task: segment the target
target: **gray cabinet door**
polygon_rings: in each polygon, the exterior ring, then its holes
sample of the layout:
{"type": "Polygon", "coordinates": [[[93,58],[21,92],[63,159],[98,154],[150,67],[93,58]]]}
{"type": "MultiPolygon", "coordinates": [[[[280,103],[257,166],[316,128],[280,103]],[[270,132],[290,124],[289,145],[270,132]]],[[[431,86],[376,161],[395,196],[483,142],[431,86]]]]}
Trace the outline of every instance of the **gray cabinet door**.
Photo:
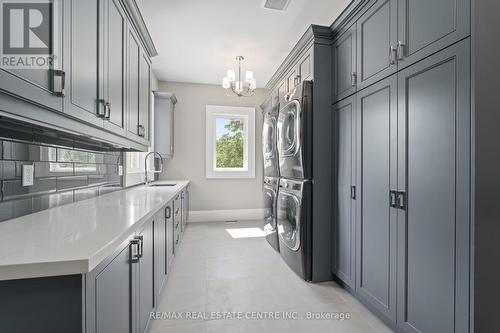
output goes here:
{"type": "Polygon", "coordinates": [[[154,275],[155,271],[154,266],[154,226],[156,221],[147,224],[138,236],[142,236],[141,253],[142,254],[138,265],[138,279],[137,283],[138,297],[138,318],[139,332],[142,333],[147,331],[150,317],[150,313],[155,307],[154,275]]]}
{"type": "Polygon", "coordinates": [[[127,56],[127,80],[128,86],[127,93],[128,101],[127,105],[128,127],[128,131],[132,136],[132,138],[137,138],[139,133],[138,124],[139,126],[139,75],[140,43],[130,27],[127,37],[127,45],[128,49],[127,56]]]}
{"type": "Polygon", "coordinates": [[[287,81],[285,80],[281,82],[280,82],[277,89],[278,93],[278,97],[279,107],[281,107],[285,105],[286,104],[285,97],[287,94],[287,81]]]}
{"type": "Polygon", "coordinates": [[[6,57],[15,56],[12,64],[0,64],[0,93],[4,92],[53,110],[58,111],[63,111],[63,98],[56,93],[64,93],[63,77],[54,71],[63,71],[63,17],[65,1],[55,1],[45,4],[32,3],[33,10],[42,12],[42,23],[40,36],[35,35],[31,30],[27,31],[16,24],[21,22],[23,17],[28,17],[30,12],[25,3],[18,4],[14,1],[10,3],[3,3],[3,12],[11,23],[3,22],[4,28],[8,26],[21,31],[16,34],[14,29],[10,35],[3,31],[4,35],[8,40],[4,41],[5,45],[10,45],[10,50],[4,49],[3,53],[6,57]],[[32,68],[38,63],[45,65],[38,68],[32,68]],[[50,22],[46,30],[43,26],[44,22],[50,22]],[[36,60],[34,64],[30,63],[33,56],[36,60]],[[53,62],[50,66],[50,59],[53,55],[53,62]],[[49,16],[45,9],[50,13],[50,17],[44,17],[43,15],[49,16]],[[19,65],[25,62],[25,66],[19,65]]]}
{"type": "Polygon", "coordinates": [[[182,226],[181,231],[184,232],[186,228],[188,215],[189,206],[188,208],[189,193],[187,188],[186,188],[182,191],[181,196],[182,216],[182,226]]]}
{"type": "Polygon", "coordinates": [[[174,234],[173,211],[173,203],[169,202],[165,210],[166,224],[166,255],[167,275],[171,268],[172,261],[174,257],[174,234]]]}
{"type": "Polygon", "coordinates": [[[357,248],[356,291],[362,298],[390,320],[396,321],[396,274],[397,210],[390,207],[389,202],[389,192],[397,187],[397,77],[394,75],[358,93],[356,102],[357,112],[357,184],[359,194],[356,201],[357,207],[357,248]]]}
{"type": "Polygon", "coordinates": [[[355,203],[356,195],[355,134],[356,98],[352,96],[335,105],[333,109],[334,115],[335,141],[336,153],[335,151],[336,171],[337,179],[335,180],[336,188],[336,193],[334,196],[337,215],[334,218],[332,253],[333,263],[333,273],[351,288],[355,289],[356,240],[355,225],[356,216],[355,211],[356,207],[355,203]]]}
{"type": "Polygon", "coordinates": [[[298,63],[297,67],[298,73],[297,82],[300,83],[304,81],[305,80],[310,80],[312,79],[313,69],[313,48],[311,47],[301,58],[298,63]]]}
{"type": "Polygon", "coordinates": [[[364,88],[392,74],[397,71],[396,58],[397,36],[397,0],[379,0],[365,13],[358,19],[357,24],[357,83],[358,89],[364,88]]]}
{"type": "Polygon", "coordinates": [[[297,70],[296,66],[292,66],[294,67],[289,71],[287,75],[286,74],[287,93],[289,93],[294,89],[297,84],[297,70]]]}
{"type": "Polygon", "coordinates": [[[64,56],[67,85],[64,109],[64,113],[83,121],[99,127],[103,127],[103,120],[98,115],[98,111],[104,112],[104,104],[99,102],[99,98],[102,94],[99,90],[100,73],[99,68],[102,61],[103,52],[102,35],[99,28],[105,18],[99,14],[104,7],[104,2],[97,0],[71,0],[65,2],[65,30],[64,39],[65,43],[64,56]]]}
{"type": "Polygon", "coordinates": [[[156,214],[155,225],[155,257],[154,257],[156,272],[155,279],[156,301],[160,295],[164,285],[166,279],[167,269],[167,251],[166,244],[167,238],[166,215],[166,209],[162,209],[156,214]]]}
{"type": "Polygon", "coordinates": [[[140,136],[147,141],[149,141],[149,128],[150,120],[149,118],[151,106],[151,93],[152,95],[151,86],[151,71],[149,58],[147,56],[143,51],[141,51],[139,69],[140,67],[139,78],[139,126],[142,126],[144,129],[140,136]]]}
{"type": "Polygon", "coordinates": [[[465,40],[401,72],[399,77],[398,144],[398,190],[407,192],[406,209],[398,211],[398,325],[404,332],[468,332],[469,286],[469,256],[470,198],[470,69],[469,40],[465,40]]]}
{"type": "Polygon", "coordinates": [[[174,235],[174,253],[177,254],[177,250],[180,242],[182,217],[181,204],[180,194],[178,194],[174,200],[173,203],[173,221],[174,227],[173,225],[174,235]]]}
{"type": "Polygon", "coordinates": [[[105,53],[103,66],[104,96],[105,103],[109,103],[104,128],[121,135],[125,136],[125,119],[124,115],[125,103],[125,55],[126,27],[127,24],[126,15],[119,1],[117,0],[106,1],[107,8],[104,23],[104,30],[107,32],[104,37],[104,53],[105,53]]]}
{"type": "Polygon", "coordinates": [[[333,100],[337,101],[355,93],[356,91],[356,44],[356,24],[354,24],[339,36],[340,37],[334,42],[332,55],[333,57],[333,96],[333,100]]]}
{"type": "Polygon", "coordinates": [[[133,300],[131,291],[132,281],[132,272],[130,258],[130,247],[128,244],[104,268],[95,276],[94,281],[89,284],[95,288],[95,290],[90,297],[95,297],[95,309],[89,315],[95,314],[94,321],[90,320],[89,323],[88,332],[103,333],[132,333],[132,313],[133,309],[132,304],[133,300]]]}
{"type": "Polygon", "coordinates": [[[471,0],[398,0],[398,38],[404,45],[401,49],[401,53],[402,59],[398,63],[399,68],[404,68],[470,35],[470,14],[471,0]]]}

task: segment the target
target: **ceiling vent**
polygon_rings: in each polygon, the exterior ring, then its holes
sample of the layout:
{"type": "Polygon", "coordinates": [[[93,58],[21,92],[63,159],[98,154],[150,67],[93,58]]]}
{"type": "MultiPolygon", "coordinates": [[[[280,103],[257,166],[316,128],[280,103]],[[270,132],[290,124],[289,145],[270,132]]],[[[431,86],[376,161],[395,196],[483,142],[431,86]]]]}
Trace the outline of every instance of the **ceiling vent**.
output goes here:
{"type": "Polygon", "coordinates": [[[282,11],[286,9],[290,1],[291,0],[264,0],[264,2],[263,7],[267,9],[279,10],[282,11]]]}

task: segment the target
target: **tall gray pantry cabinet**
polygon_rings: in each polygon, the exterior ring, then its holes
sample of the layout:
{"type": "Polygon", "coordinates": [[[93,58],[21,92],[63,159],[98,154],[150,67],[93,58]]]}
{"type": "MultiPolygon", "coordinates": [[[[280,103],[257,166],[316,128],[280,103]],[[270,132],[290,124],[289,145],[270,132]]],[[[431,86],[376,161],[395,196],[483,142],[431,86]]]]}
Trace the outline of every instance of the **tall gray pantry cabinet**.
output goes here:
{"type": "Polygon", "coordinates": [[[500,142],[497,128],[500,122],[494,105],[498,105],[498,93],[493,89],[500,81],[493,73],[500,70],[497,59],[500,55],[500,49],[497,45],[485,47],[493,36],[493,27],[498,31],[500,24],[487,12],[500,10],[500,5],[493,1],[448,0],[444,1],[376,0],[353,2],[331,27],[335,36],[332,48],[333,82],[332,98],[334,153],[332,251],[332,272],[335,278],[397,332],[492,332],[497,330],[495,316],[490,308],[495,307],[500,291],[496,285],[500,272],[497,268],[500,250],[497,240],[500,232],[492,221],[500,218],[498,210],[489,205],[498,197],[499,176],[492,166],[499,167],[500,161],[492,156],[496,142],[500,142]]]}

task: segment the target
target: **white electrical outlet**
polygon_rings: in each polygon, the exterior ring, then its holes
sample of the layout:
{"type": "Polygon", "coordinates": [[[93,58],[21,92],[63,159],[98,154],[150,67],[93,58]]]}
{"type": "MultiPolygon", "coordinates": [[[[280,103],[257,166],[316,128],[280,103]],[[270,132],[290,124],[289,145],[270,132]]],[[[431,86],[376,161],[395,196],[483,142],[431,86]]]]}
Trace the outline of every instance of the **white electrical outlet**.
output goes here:
{"type": "Polygon", "coordinates": [[[34,184],[34,165],[22,165],[22,186],[33,186],[34,184]]]}
{"type": "Polygon", "coordinates": [[[118,167],[118,175],[121,176],[123,175],[123,167],[124,166],[120,165],[118,167]]]}

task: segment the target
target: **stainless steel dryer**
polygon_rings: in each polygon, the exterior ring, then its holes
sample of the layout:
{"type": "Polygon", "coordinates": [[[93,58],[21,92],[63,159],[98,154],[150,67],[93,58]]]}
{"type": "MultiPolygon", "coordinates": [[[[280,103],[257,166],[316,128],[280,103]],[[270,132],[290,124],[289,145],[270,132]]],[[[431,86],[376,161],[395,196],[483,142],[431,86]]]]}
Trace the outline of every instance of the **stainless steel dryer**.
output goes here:
{"type": "Polygon", "coordinates": [[[277,142],[279,161],[279,169],[281,177],[291,179],[312,179],[312,119],[313,101],[312,97],[313,89],[313,85],[312,81],[305,81],[298,85],[291,94],[286,97],[287,103],[280,108],[277,125],[277,142]]]}
{"type": "Polygon", "coordinates": [[[266,238],[269,243],[275,250],[279,252],[279,243],[277,229],[277,222],[276,205],[278,194],[279,182],[279,178],[269,177],[264,177],[264,206],[265,210],[264,225],[264,231],[266,235],[266,238]]]}
{"type": "Polygon", "coordinates": [[[279,165],[277,145],[277,122],[279,110],[279,105],[277,99],[273,95],[262,105],[263,113],[263,124],[262,135],[264,170],[264,177],[279,177],[279,165]]]}
{"type": "Polygon", "coordinates": [[[312,192],[312,185],[310,180],[292,180],[281,178],[280,182],[277,203],[277,224],[279,239],[280,254],[291,269],[296,272],[299,276],[308,281],[312,281],[312,225],[311,214],[312,192]]]}

